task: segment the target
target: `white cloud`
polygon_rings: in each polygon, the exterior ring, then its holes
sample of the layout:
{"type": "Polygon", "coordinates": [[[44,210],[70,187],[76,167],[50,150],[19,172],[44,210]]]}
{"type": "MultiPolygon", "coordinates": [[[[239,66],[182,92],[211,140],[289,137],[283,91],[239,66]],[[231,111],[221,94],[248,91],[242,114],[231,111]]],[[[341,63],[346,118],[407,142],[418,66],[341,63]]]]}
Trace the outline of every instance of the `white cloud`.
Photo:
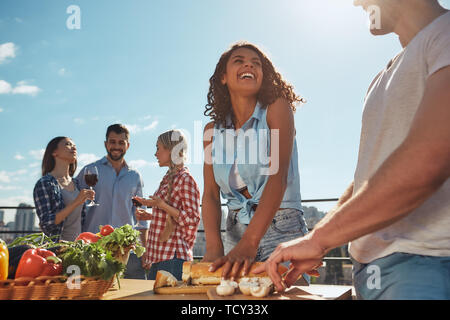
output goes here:
{"type": "Polygon", "coordinates": [[[18,160],[22,160],[25,159],[22,155],[18,153],[18,155],[17,153],[14,157],[14,159],[18,160]]]}
{"type": "Polygon", "coordinates": [[[16,50],[17,48],[14,43],[10,42],[7,43],[1,44],[0,45],[0,64],[4,62],[9,58],[14,58],[16,55],[16,50]]]}
{"type": "Polygon", "coordinates": [[[0,171],[0,183],[8,183],[10,182],[10,178],[8,173],[5,171],[0,171]]]}
{"type": "Polygon", "coordinates": [[[143,130],[146,131],[154,129],[158,125],[158,121],[154,120],[156,121],[153,121],[150,125],[146,126],[145,126],[143,130]]]}
{"type": "Polygon", "coordinates": [[[64,76],[66,73],[66,69],[65,68],[61,68],[58,70],[58,74],[61,76],[64,76]]]}
{"type": "Polygon", "coordinates": [[[155,162],[151,162],[141,159],[137,160],[132,160],[127,163],[133,168],[138,169],[145,167],[157,167],[159,163],[155,162]]]}
{"type": "Polygon", "coordinates": [[[12,86],[7,82],[3,80],[0,80],[0,94],[6,94],[11,92],[12,90],[12,86]]]}
{"type": "Polygon", "coordinates": [[[24,94],[34,96],[42,90],[38,87],[33,85],[29,85],[24,81],[20,81],[18,82],[16,87],[13,88],[10,83],[4,80],[0,80],[0,94],[10,94],[8,93],[17,94],[24,94]]]}
{"type": "Polygon", "coordinates": [[[20,81],[16,87],[12,89],[12,93],[15,94],[24,94],[34,96],[42,90],[38,87],[33,85],[29,85],[24,81],[20,81]]]}
{"type": "Polygon", "coordinates": [[[0,171],[0,183],[9,183],[12,181],[18,181],[21,179],[20,176],[26,175],[28,171],[25,169],[21,169],[19,170],[10,172],[6,171],[0,171]]]}
{"type": "Polygon", "coordinates": [[[30,150],[29,153],[34,159],[38,160],[42,160],[43,158],[44,152],[45,154],[45,149],[41,149],[37,150],[30,150]]]}
{"type": "Polygon", "coordinates": [[[41,166],[41,163],[39,162],[34,162],[30,164],[29,163],[29,168],[33,168],[41,166]]]}
{"type": "Polygon", "coordinates": [[[146,126],[142,126],[138,124],[125,124],[125,125],[131,134],[135,134],[139,133],[143,131],[147,131],[155,129],[159,123],[157,120],[154,120],[153,122],[146,126]]]}
{"type": "Polygon", "coordinates": [[[125,124],[125,126],[129,131],[132,134],[134,134],[140,131],[141,131],[141,129],[139,125],[137,125],[125,124]]]}
{"type": "Polygon", "coordinates": [[[4,109],[0,108],[0,113],[4,111],[4,109]]]}

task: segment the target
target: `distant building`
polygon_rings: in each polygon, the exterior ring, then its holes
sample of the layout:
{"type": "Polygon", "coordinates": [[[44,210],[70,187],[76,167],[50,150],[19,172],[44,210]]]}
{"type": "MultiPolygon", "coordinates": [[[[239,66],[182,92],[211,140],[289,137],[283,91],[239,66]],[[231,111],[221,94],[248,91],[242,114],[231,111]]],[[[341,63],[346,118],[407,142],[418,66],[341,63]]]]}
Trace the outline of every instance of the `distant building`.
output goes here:
{"type": "MultiPolygon", "coordinates": [[[[32,206],[25,203],[20,203],[16,212],[15,219],[15,230],[20,231],[34,231],[35,219],[35,215],[33,211],[32,206]]],[[[15,237],[25,236],[29,233],[16,233],[15,237]]]]}
{"type": "Polygon", "coordinates": [[[310,230],[326,215],[326,213],[318,210],[316,207],[312,207],[302,206],[303,212],[304,210],[304,215],[306,222],[307,225],[310,230]]]}
{"type": "Polygon", "coordinates": [[[9,243],[13,241],[15,237],[15,235],[11,233],[3,233],[9,231],[14,230],[15,225],[16,224],[12,221],[1,227],[0,228],[0,238],[6,242],[7,243],[9,243]],[[3,231],[5,232],[2,232],[3,231]]]}
{"type": "Polygon", "coordinates": [[[0,210],[0,223],[4,223],[4,210],[0,210]]]}

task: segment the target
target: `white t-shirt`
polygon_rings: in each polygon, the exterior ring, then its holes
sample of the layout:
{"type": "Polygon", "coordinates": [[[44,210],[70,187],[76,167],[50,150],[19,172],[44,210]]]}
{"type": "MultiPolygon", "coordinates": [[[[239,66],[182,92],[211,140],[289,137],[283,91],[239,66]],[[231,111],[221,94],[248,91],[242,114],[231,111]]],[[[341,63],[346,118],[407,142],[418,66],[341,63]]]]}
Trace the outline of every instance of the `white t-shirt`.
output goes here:
{"type": "MultiPolygon", "coordinates": [[[[391,62],[376,78],[366,97],[362,121],[362,128],[358,161],[354,179],[355,183],[354,190],[354,195],[365,181],[369,179],[392,153],[404,140],[408,133],[423,96],[427,79],[431,75],[442,68],[450,65],[450,11],[439,17],[419,32],[405,48],[391,62]]],[[[350,244],[349,251],[353,258],[362,263],[368,263],[374,260],[396,252],[433,256],[450,256],[450,178],[425,202],[405,217],[393,224],[385,228],[357,239],[350,244]]]]}

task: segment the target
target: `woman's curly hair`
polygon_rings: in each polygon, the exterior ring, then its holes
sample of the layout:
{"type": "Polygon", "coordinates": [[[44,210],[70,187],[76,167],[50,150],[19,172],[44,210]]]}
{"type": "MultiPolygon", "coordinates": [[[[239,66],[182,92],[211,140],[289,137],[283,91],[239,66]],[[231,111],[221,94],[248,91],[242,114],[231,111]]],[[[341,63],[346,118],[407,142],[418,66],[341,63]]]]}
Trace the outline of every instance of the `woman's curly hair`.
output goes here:
{"type": "Polygon", "coordinates": [[[216,123],[220,123],[225,126],[227,115],[231,114],[232,118],[234,117],[232,108],[230,95],[227,86],[221,83],[223,74],[225,74],[228,61],[234,51],[241,48],[246,48],[256,52],[260,58],[262,64],[263,78],[262,84],[258,94],[257,99],[263,106],[267,106],[275,102],[279,98],[283,98],[287,100],[294,112],[296,111],[295,103],[303,103],[306,101],[294,93],[293,86],[289,84],[282,78],[281,74],[277,72],[269,59],[257,46],[247,42],[239,42],[231,46],[229,50],[222,54],[216,66],[214,73],[209,80],[210,84],[209,91],[207,95],[207,103],[205,107],[204,115],[209,117],[216,123]]]}

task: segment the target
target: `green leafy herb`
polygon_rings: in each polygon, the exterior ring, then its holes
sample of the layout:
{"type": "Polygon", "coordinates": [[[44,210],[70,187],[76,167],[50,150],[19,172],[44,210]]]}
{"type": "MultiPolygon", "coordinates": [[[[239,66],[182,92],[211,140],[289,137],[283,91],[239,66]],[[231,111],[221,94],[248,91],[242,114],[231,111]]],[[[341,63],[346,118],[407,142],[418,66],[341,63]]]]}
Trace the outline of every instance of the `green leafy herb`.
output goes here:
{"type": "Polygon", "coordinates": [[[113,257],[111,252],[103,248],[96,243],[91,243],[87,244],[80,241],[67,243],[60,249],[58,255],[63,261],[63,269],[66,274],[68,266],[77,265],[80,269],[81,275],[88,277],[100,276],[102,279],[109,280],[116,274],[123,272],[125,267],[124,265],[113,257]]]}
{"type": "Polygon", "coordinates": [[[35,233],[22,237],[18,237],[12,242],[7,246],[10,248],[22,245],[27,245],[31,246],[35,248],[48,248],[57,246],[57,244],[53,240],[58,237],[57,235],[49,237],[42,232],[40,233],[35,233]]]}
{"type": "Polygon", "coordinates": [[[127,224],[123,226],[118,228],[108,235],[103,237],[97,242],[99,245],[112,252],[113,254],[119,252],[122,254],[131,247],[135,253],[137,257],[141,257],[145,251],[145,248],[141,245],[140,238],[140,232],[133,229],[131,225],[127,224]]]}

